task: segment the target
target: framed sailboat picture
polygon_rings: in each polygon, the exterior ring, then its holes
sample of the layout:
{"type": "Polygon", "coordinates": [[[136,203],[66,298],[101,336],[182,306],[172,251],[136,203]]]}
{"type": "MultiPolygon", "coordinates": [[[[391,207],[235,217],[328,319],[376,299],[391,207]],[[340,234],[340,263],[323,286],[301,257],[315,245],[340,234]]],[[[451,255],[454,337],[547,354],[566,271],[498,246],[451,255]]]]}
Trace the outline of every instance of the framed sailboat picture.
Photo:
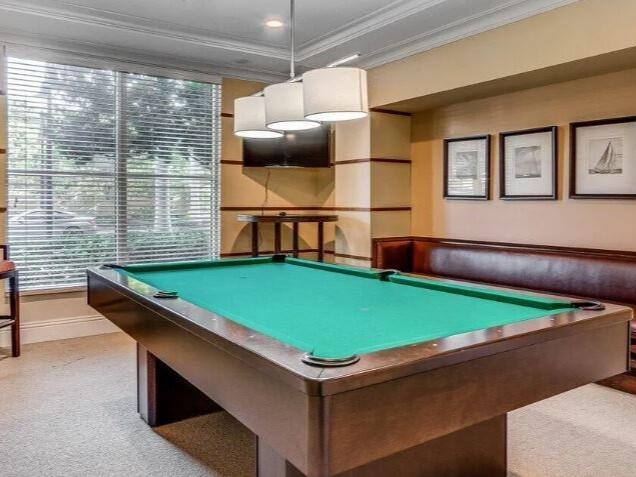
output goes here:
{"type": "Polygon", "coordinates": [[[574,123],[570,125],[571,156],[570,161],[570,198],[603,198],[636,199],[636,116],[574,123]]]}
{"type": "Polygon", "coordinates": [[[449,199],[484,200],[489,200],[490,196],[490,135],[444,139],[444,198],[449,199]]]}
{"type": "Polygon", "coordinates": [[[500,199],[528,200],[555,200],[557,196],[557,126],[547,127],[500,133],[500,147],[499,151],[500,161],[500,199]]]}

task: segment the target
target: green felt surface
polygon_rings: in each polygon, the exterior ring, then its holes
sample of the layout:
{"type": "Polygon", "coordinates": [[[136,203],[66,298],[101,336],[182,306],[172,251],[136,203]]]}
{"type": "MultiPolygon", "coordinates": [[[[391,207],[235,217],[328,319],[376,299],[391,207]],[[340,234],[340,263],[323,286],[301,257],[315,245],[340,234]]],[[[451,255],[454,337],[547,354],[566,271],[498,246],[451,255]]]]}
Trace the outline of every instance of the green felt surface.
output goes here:
{"type": "Polygon", "coordinates": [[[277,263],[265,257],[253,259],[223,260],[203,262],[126,266],[121,272],[161,290],[178,292],[181,298],[255,330],[320,357],[338,358],[406,345],[535,318],[572,309],[567,302],[535,297],[518,293],[504,292],[396,275],[382,281],[377,271],[292,259],[277,263]]]}

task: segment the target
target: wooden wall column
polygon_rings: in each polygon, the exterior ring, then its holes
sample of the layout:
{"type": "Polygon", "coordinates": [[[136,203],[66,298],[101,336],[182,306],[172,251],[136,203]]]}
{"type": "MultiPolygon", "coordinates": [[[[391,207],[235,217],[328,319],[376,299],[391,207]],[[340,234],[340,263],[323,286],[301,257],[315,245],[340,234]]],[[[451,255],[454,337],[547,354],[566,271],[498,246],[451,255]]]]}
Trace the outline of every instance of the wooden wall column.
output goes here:
{"type": "Polygon", "coordinates": [[[335,242],[336,261],[361,266],[370,266],[371,238],[386,236],[410,235],[411,184],[410,179],[410,134],[411,120],[410,115],[374,111],[366,118],[336,124],[335,176],[335,204],[339,214],[335,242]]]}

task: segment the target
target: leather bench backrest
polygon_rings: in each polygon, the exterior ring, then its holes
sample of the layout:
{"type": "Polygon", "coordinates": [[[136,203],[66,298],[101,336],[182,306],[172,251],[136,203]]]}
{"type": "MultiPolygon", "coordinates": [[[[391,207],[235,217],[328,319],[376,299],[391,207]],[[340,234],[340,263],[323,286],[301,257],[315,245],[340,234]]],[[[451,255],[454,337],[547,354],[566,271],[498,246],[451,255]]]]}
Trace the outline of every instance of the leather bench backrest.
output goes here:
{"type": "Polygon", "coordinates": [[[525,288],[592,298],[629,304],[636,304],[636,256],[623,255],[607,253],[577,252],[574,248],[570,251],[563,249],[556,251],[537,248],[480,244],[470,244],[433,242],[415,238],[412,244],[410,272],[435,275],[453,278],[484,282],[506,286],[525,288]]]}
{"type": "Polygon", "coordinates": [[[374,241],[374,266],[380,268],[391,268],[409,272],[453,278],[576,296],[582,296],[636,306],[636,252],[628,252],[527,245],[504,244],[491,242],[477,242],[419,237],[380,238],[374,241]]]}

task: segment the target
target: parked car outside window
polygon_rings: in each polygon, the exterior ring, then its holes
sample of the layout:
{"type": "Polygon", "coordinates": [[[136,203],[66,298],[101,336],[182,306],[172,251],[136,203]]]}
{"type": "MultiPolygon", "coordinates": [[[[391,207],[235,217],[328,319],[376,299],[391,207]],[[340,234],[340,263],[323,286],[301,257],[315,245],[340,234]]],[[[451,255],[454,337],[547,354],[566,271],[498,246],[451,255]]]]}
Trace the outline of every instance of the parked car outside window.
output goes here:
{"type": "Polygon", "coordinates": [[[65,235],[84,233],[91,233],[97,230],[95,217],[83,216],[71,212],[53,209],[35,209],[29,211],[23,212],[9,219],[9,229],[11,233],[22,232],[32,234],[42,234],[65,235]]]}

